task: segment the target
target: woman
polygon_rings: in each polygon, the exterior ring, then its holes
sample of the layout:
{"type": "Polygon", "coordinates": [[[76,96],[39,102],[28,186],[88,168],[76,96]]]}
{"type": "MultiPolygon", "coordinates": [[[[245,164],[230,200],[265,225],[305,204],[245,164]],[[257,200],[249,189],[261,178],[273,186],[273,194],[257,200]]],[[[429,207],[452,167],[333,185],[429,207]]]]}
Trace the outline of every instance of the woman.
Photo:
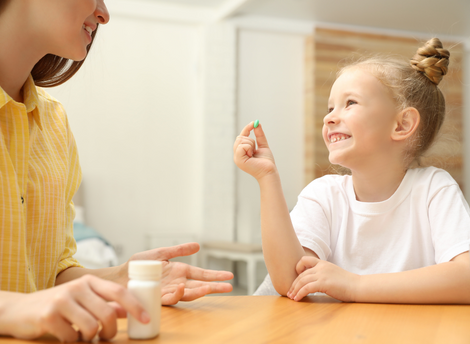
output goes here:
{"type": "MultiPolygon", "coordinates": [[[[116,318],[125,316],[127,311],[145,323],[149,318],[142,306],[126,289],[128,263],[116,267],[92,270],[83,268],[73,257],[77,247],[73,238],[74,209],[72,199],[81,182],[81,174],[75,142],[63,106],[40,87],[56,86],[66,81],[76,73],[86,57],[98,27],[109,22],[109,14],[103,0],[0,0],[0,34],[2,45],[0,49],[0,238],[0,334],[30,339],[49,333],[64,341],[76,341],[80,334],[85,341],[95,337],[101,323],[100,338],[111,339],[116,333],[116,318]],[[78,327],[78,333],[71,325],[78,327]]],[[[197,298],[210,293],[231,291],[231,284],[210,282],[232,279],[232,273],[204,270],[179,263],[167,262],[170,258],[194,254],[200,247],[193,243],[174,247],[152,250],[135,254],[131,259],[154,259],[163,261],[162,290],[162,303],[168,305],[197,298]]]]}

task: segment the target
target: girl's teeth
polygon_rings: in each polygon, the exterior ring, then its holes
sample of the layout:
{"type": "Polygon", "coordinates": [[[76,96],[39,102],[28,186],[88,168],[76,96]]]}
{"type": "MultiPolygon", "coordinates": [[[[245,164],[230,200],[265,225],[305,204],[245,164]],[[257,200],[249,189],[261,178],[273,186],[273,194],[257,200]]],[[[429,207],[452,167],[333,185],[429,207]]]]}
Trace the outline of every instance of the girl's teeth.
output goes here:
{"type": "Polygon", "coordinates": [[[337,137],[333,137],[331,140],[331,143],[336,143],[334,142],[341,141],[347,139],[347,137],[345,136],[335,136],[337,137]]]}

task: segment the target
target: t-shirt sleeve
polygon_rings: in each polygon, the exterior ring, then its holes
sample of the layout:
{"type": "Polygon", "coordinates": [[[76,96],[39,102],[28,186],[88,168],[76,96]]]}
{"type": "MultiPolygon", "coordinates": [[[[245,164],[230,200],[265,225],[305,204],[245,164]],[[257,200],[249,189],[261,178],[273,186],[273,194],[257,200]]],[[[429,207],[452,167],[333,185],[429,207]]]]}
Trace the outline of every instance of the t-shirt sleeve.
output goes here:
{"type": "Polygon", "coordinates": [[[458,185],[454,184],[442,188],[435,192],[430,201],[428,209],[432,234],[432,238],[435,250],[435,259],[436,263],[441,263],[449,261],[456,256],[469,250],[470,240],[470,212],[469,207],[458,185]]]}
{"type": "Polygon", "coordinates": [[[331,253],[330,244],[330,225],[328,205],[324,199],[325,193],[325,186],[321,181],[315,180],[304,189],[299,196],[297,204],[291,212],[291,218],[294,229],[299,240],[302,246],[311,250],[317,254],[320,259],[327,260],[331,253]]]}

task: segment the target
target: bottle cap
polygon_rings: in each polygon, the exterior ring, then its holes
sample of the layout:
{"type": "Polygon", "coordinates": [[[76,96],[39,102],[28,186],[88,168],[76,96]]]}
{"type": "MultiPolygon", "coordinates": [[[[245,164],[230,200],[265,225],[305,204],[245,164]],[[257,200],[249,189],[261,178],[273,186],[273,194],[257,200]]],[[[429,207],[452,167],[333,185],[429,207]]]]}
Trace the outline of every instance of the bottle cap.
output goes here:
{"type": "Polygon", "coordinates": [[[160,280],[162,271],[162,264],[160,261],[150,260],[135,260],[129,262],[128,271],[129,277],[130,279],[149,280],[160,280]]]}

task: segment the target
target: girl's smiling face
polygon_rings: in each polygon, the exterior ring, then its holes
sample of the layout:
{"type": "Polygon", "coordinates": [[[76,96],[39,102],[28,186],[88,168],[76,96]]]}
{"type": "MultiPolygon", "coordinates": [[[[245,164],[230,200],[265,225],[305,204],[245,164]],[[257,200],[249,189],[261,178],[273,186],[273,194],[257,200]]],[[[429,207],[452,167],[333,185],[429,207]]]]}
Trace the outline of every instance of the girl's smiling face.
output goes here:
{"type": "Polygon", "coordinates": [[[351,68],[340,75],[332,87],[328,104],[328,114],[324,117],[323,138],[329,151],[329,159],[331,163],[343,166],[353,170],[367,166],[371,163],[383,160],[392,144],[391,135],[395,127],[395,118],[398,111],[394,100],[389,90],[374,76],[362,68],[351,68]]]}
{"type": "Polygon", "coordinates": [[[98,24],[106,24],[109,20],[109,14],[103,0],[41,0],[34,3],[32,10],[35,12],[30,12],[30,19],[34,21],[34,27],[38,29],[36,35],[38,42],[48,53],[78,61],[83,60],[86,56],[87,52],[86,48],[91,42],[91,32],[97,29],[98,24]]]}

